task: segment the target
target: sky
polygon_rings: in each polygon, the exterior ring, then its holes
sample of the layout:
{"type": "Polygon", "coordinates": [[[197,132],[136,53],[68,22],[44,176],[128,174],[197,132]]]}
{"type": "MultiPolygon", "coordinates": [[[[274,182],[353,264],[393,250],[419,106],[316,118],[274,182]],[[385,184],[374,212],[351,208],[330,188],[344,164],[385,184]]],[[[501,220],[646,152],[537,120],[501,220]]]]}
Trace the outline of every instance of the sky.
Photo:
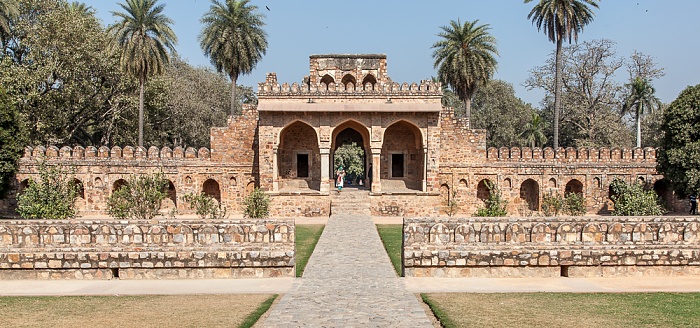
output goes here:
{"type": "MultiPolygon", "coordinates": [[[[556,46],[526,18],[536,1],[526,4],[521,0],[362,0],[340,1],[318,0],[251,0],[251,4],[256,5],[265,16],[268,45],[267,53],[251,74],[239,77],[238,84],[253,86],[257,92],[257,83],[264,81],[267,72],[276,72],[280,84],[298,82],[309,73],[309,54],[378,53],[387,55],[388,75],[396,82],[418,82],[436,75],[433,63],[431,46],[440,39],[436,36],[450,20],[473,21],[489,25],[491,34],[496,38],[499,52],[497,71],[494,78],[507,81],[514,86],[517,97],[538,107],[544,94],[540,89],[529,90],[522,85],[532,69],[543,64],[556,46]]],[[[594,11],[595,17],[579,36],[579,42],[597,39],[608,39],[615,42],[618,56],[629,57],[635,50],[652,57],[659,67],[665,68],[665,76],[653,82],[658,97],[665,103],[672,102],[686,86],[700,84],[700,19],[696,18],[700,10],[700,0],[602,0],[594,11]]],[[[174,20],[173,28],[178,38],[177,53],[194,66],[211,67],[209,59],[204,56],[197,39],[202,27],[200,20],[211,4],[209,0],[160,0],[165,6],[164,14],[174,20]]],[[[112,11],[122,11],[116,0],[82,0],[97,11],[97,15],[106,26],[115,22],[112,11]]],[[[617,78],[624,83],[629,76],[623,68],[617,74],[617,78]]]]}

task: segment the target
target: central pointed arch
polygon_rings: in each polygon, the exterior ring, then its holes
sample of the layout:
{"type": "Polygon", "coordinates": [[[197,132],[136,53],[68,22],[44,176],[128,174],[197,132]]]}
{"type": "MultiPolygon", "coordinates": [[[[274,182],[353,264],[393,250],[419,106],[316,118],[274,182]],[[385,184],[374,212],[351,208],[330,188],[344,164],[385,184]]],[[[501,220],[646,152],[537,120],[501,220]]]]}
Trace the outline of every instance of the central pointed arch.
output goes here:
{"type": "Polygon", "coordinates": [[[363,169],[361,174],[357,176],[354,175],[348,176],[349,180],[348,181],[352,183],[359,183],[361,180],[364,186],[370,161],[371,160],[370,137],[369,129],[361,123],[355,120],[349,119],[333,128],[331,143],[331,156],[330,171],[333,175],[332,178],[335,178],[336,168],[334,164],[335,160],[335,154],[338,148],[346,144],[354,144],[363,150],[362,163],[363,161],[363,169]]]}

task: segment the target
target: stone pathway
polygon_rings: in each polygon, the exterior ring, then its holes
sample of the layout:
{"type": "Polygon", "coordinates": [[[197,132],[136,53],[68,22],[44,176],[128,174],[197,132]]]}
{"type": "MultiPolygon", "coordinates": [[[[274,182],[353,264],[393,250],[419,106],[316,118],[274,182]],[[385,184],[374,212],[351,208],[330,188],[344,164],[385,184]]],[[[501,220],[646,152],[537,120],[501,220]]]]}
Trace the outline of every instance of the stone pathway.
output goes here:
{"type": "Polygon", "coordinates": [[[270,311],[262,327],[434,327],[415,295],[407,291],[403,282],[397,277],[374,226],[372,219],[367,215],[335,213],[331,216],[301,279],[297,279],[291,288],[270,311]]]}

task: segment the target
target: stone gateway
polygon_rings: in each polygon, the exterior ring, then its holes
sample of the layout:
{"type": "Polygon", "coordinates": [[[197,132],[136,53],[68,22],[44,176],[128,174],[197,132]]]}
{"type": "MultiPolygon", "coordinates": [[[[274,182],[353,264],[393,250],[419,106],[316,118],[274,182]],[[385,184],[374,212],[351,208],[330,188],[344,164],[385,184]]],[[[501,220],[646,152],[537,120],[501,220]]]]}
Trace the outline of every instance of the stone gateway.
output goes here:
{"type": "Polygon", "coordinates": [[[458,215],[472,215],[489,195],[487,181],[497,185],[507,200],[509,215],[528,216],[539,211],[543,194],[573,192],[584,195],[587,213],[608,213],[611,209],[609,184],[617,177],[628,182],[641,181],[658,193],[668,205],[678,207],[685,205],[672,194],[669,184],[656,172],[656,150],[651,148],[618,149],[530,148],[486,148],[486,131],[471,129],[468,119],[453,116],[453,109],[441,107],[441,84],[426,80],[410,84],[393,82],[387,74],[387,57],[380,54],[354,55],[346,54],[310,55],[308,76],[300,83],[279,83],[275,73],[267,74],[266,80],[258,85],[259,105],[245,107],[242,114],[230,119],[227,126],[211,128],[211,149],[138,147],[27,147],[14,183],[15,190],[0,203],[0,210],[6,214],[13,214],[17,196],[37,172],[37,159],[44,158],[50,163],[61,163],[76,167],[75,177],[81,186],[78,204],[81,215],[105,214],[107,197],[131,175],[150,172],[163,172],[169,182],[165,210],[176,208],[180,214],[191,211],[182,197],[188,193],[203,192],[212,196],[234,213],[241,213],[241,200],[257,186],[271,196],[273,217],[329,216],[331,208],[331,193],[334,189],[334,154],[342,144],[354,143],[362,149],[364,174],[355,181],[369,182],[367,170],[371,167],[370,208],[372,215],[434,217],[444,214],[450,199],[458,203],[458,215]]]}

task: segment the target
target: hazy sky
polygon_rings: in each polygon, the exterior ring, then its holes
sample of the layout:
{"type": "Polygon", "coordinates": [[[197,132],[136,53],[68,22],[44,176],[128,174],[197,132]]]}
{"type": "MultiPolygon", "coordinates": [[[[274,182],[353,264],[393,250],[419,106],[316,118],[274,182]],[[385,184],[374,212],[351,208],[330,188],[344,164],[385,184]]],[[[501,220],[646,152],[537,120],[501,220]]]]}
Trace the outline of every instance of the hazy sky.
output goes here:
{"type": "MultiPolygon", "coordinates": [[[[544,93],[539,90],[528,90],[522,86],[532,68],[542,65],[554,48],[545,35],[536,29],[526,17],[534,3],[525,4],[520,0],[436,0],[426,1],[404,0],[400,1],[364,0],[339,1],[301,0],[253,0],[252,4],[257,5],[264,14],[269,45],[267,53],[252,74],[240,77],[238,83],[253,86],[257,92],[257,82],[264,81],[266,72],[276,72],[280,83],[300,82],[309,71],[308,57],[312,54],[347,53],[382,53],[387,55],[389,76],[396,82],[418,82],[434,75],[431,45],[438,40],[439,27],[448,24],[451,19],[478,20],[480,24],[489,24],[498,42],[498,68],[495,78],[510,82],[515,88],[517,96],[538,107],[544,93]]],[[[579,41],[605,38],[616,42],[618,55],[628,57],[635,50],[654,57],[659,66],[665,68],[666,76],[653,82],[659,98],[664,102],[671,102],[686,86],[700,83],[700,21],[697,17],[700,12],[700,0],[602,0],[599,9],[594,9],[595,19],[580,35],[579,41]]],[[[203,56],[197,39],[202,27],[199,21],[210,5],[210,1],[160,0],[166,4],[165,13],[176,22],[173,27],[179,40],[177,50],[180,56],[195,66],[210,66],[209,60],[203,56]]],[[[106,25],[115,21],[110,11],[121,10],[116,0],[89,0],[84,2],[93,7],[106,25]]],[[[629,76],[623,68],[616,76],[623,82],[629,76]]]]}

